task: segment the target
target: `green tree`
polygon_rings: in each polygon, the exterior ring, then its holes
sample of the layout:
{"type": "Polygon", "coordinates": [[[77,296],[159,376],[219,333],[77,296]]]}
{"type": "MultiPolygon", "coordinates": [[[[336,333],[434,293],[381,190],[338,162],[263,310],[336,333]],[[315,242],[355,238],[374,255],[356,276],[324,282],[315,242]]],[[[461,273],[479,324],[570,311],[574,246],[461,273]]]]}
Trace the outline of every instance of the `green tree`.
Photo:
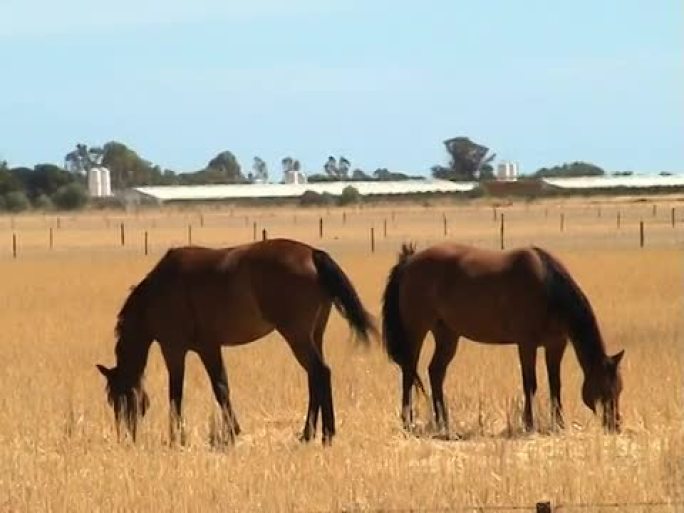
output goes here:
{"type": "Polygon", "coordinates": [[[85,188],[81,184],[75,183],[71,183],[60,188],[53,196],[52,201],[58,209],[67,210],[75,210],[84,207],[88,201],[88,194],[85,188]]]}
{"type": "Polygon", "coordinates": [[[112,141],[105,144],[103,148],[102,165],[106,167],[110,170],[111,185],[113,190],[144,185],[154,185],[164,183],[161,169],[157,166],[153,166],[150,162],[140,157],[136,152],[119,142],[112,141]]]}
{"type": "Polygon", "coordinates": [[[7,211],[14,212],[20,212],[26,210],[30,207],[30,202],[26,195],[23,191],[11,191],[4,195],[4,207],[7,211]]]}
{"type": "Polygon", "coordinates": [[[490,165],[497,154],[488,155],[489,149],[485,146],[476,143],[465,137],[454,137],[443,142],[450,157],[448,167],[438,165],[431,168],[432,173],[435,178],[451,180],[469,181],[480,180],[493,175],[493,170],[490,165]]]}
{"type": "Polygon", "coordinates": [[[358,189],[352,186],[346,186],[343,190],[339,198],[338,203],[341,206],[360,203],[362,199],[362,195],[360,193],[358,189]]]}
{"type": "Polygon", "coordinates": [[[600,167],[590,163],[578,161],[570,163],[567,163],[549,168],[544,167],[537,170],[534,174],[535,177],[566,177],[589,176],[601,176],[605,175],[605,171],[600,167]]]}

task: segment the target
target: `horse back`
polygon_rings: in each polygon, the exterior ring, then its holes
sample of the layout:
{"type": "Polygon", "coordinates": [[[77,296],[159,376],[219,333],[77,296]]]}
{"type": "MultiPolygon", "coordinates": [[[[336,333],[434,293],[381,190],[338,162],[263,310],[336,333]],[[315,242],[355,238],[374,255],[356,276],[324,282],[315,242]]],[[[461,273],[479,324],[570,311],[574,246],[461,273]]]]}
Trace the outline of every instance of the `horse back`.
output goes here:
{"type": "Polygon", "coordinates": [[[405,315],[422,317],[424,326],[430,329],[438,321],[445,322],[457,333],[473,340],[495,343],[516,342],[522,338],[536,338],[547,327],[547,295],[544,266],[536,252],[529,248],[522,248],[508,251],[495,251],[455,244],[441,244],[416,253],[407,266],[402,293],[405,315]]]}

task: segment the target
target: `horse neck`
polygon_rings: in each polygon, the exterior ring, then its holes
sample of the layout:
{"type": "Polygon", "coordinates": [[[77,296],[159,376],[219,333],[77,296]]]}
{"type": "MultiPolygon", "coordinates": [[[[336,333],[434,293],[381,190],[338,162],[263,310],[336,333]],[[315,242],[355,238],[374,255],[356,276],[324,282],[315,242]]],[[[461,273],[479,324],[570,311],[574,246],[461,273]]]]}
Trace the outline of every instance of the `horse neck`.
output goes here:
{"type": "Polygon", "coordinates": [[[592,372],[606,357],[605,345],[601,334],[595,322],[575,330],[570,337],[572,343],[580,365],[585,376],[592,372]]]}
{"type": "Polygon", "coordinates": [[[148,340],[139,337],[123,335],[119,337],[115,350],[117,358],[117,367],[122,384],[129,387],[137,387],[140,383],[146,366],[149,350],[152,340],[148,340]]]}

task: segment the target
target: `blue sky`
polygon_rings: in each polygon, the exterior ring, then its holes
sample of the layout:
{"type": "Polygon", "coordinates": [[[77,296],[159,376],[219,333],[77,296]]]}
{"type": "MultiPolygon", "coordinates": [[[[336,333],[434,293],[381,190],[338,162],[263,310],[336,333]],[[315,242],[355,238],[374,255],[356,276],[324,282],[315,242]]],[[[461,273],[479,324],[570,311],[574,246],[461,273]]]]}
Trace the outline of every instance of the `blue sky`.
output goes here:
{"type": "Polygon", "coordinates": [[[371,172],[378,167],[427,175],[430,166],[447,161],[442,140],[462,134],[490,147],[500,158],[518,161],[523,172],[567,161],[586,160],[613,170],[684,172],[684,4],[678,0],[578,0],[565,2],[496,0],[471,1],[251,0],[119,0],[112,2],[85,0],[4,0],[0,1],[0,157],[15,166],[60,161],[77,142],[95,145],[118,139],[159,165],[180,171],[200,169],[218,151],[231,150],[247,170],[256,154],[265,159],[276,178],[280,175],[280,159],[288,154],[301,160],[306,171],[320,170],[328,155],[345,155],[356,166],[371,172]]]}

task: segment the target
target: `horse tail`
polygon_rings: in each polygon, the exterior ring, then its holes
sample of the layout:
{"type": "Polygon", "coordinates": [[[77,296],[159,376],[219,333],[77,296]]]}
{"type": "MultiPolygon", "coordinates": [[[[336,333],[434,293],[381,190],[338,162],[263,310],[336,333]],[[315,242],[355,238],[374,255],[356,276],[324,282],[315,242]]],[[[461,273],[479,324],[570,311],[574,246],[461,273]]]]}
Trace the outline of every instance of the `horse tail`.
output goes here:
{"type": "Polygon", "coordinates": [[[364,307],[352,283],[343,271],[327,252],[314,248],[312,258],[318,274],[319,282],[331,298],[337,310],[348,322],[355,335],[367,345],[370,335],[377,336],[377,331],[374,320],[364,307]]]}
{"type": "MultiPolygon", "coordinates": [[[[391,270],[388,277],[383,297],[382,339],[384,348],[391,360],[400,366],[403,370],[407,370],[410,357],[410,350],[408,346],[400,308],[400,289],[406,265],[411,257],[415,252],[415,246],[411,244],[403,244],[396,263],[391,270]]],[[[414,385],[425,395],[425,389],[417,372],[414,368],[414,385]]]]}
{"type": "Polygon", "coordinates": [[[561,320],[565,324],[570,338],[576,346],[585,347],[589,341],[600,341],[600,334],[596,317],[587,297],[562,263],[545,250],[535,246],[533,250],[539,255],[546,271],[546,285],[551,313],[561,320]]]}

